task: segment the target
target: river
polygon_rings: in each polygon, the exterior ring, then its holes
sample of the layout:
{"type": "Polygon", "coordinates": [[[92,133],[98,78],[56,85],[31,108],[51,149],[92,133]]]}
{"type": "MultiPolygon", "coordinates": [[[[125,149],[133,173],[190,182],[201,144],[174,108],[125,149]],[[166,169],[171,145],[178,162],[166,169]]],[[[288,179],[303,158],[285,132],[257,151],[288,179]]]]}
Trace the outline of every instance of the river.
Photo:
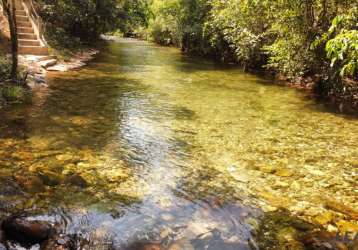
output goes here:
{"type": "MultiPolygon", "coordinates": [[[[49,87],[34,91],[31,103],[15,105],[0,111],[0,216],[26,211],[34,217],[60,224],[66,234],[78,234],[88,249],[210,249],[214,250],[237,249],[304,249],[315,245],[336,248],[351,245],[358,230],[357,218],[358,134],[358,120],[332,112],[309,97],[308,93],[277,85],[273,82],[241,71],[235,67],[218,65],[212,62],[183,55],[175,48],[160,47],[146,42],[131,40],[121,40],[109,44],[95,60],[81,70],[63,73],[51,73],[48,78],[49,87]]],[[[15,250],[21,248],[14,243],[15,250]]]]}

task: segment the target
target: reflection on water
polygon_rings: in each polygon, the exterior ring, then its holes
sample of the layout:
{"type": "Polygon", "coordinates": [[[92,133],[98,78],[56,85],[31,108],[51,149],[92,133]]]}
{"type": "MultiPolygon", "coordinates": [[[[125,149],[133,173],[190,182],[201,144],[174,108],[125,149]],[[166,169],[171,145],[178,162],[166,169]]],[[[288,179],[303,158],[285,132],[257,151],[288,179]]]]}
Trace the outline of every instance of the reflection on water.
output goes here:
{"type": "Polygon", "coordinates": [[[79,235],[90,249],[251,249],[278,246],[288,249],[303,249],[305,244],[336,247],[340,244],[353,244],[354,233],[358,231],[357,212],[358,203],[356,189],[358,158],[358,121],[331,113],[307,98],[305,93],[273,85],[267,81],[233,68],[227,68],[181,55],[176,49],[158,47],[144,42],[124,40],[113,44],[88,67],[79,71],[50,75],[50,88],[35,93],[32,105],[22,105],[1,112],[0,129],[0,152],[1,210],[3,215],[24,210],[53,222],[58,222],[66,233],[79,235]],[[323,235],[311,235],[319,227],[323,235]],[[332,237],[337,234],[349,236],[345,239],[332,237]]]}

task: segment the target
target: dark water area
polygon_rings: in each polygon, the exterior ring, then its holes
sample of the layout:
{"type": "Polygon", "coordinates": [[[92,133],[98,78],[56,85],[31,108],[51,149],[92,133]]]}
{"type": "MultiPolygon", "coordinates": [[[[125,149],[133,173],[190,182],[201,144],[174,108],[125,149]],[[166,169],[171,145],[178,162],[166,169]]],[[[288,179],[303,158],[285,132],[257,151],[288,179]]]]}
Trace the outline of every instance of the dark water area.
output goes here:
{"type": "MultiPolygon", "coordinates": [[[[276,85],[272,82],[231,67],[226,68],[204,60],[187,57],[174,48],[163,48],[142,41],[122,40],[112,43],[88,66],[78,71],[49,74],[49,87],[35,92],[32,103],[3,108],[0,113],[0,219],[15,214],[26,214],[32,219],[47,221],[59,228],[64,235],[76,235],[76,249],[145,249],[223,250],[231,249],[357,249],[357,233],[358,120],[331,112],[308,97],[307,93],[276,85]]],[[[40,245],[22,246],[4,237],[10,249],[39,249],[40,245]]]]}

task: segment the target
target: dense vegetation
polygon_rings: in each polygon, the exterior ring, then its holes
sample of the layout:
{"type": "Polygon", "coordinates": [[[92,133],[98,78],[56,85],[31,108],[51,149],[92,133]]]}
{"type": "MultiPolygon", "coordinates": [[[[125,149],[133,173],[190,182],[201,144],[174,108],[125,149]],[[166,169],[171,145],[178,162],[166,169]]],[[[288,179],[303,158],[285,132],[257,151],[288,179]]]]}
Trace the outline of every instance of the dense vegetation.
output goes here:
{"type": "Polygon", "coordinates": [[[145,35],[146,29],[148,25],[148,19],[150,8],[148,0],[125,0],[123,1],[119,1],[117,7],[119,10],[119,24],[118,29],[126,36],[145,35]]]}
{"type": "Polygon", "coordinates": [[[46,25],[48,41],[52,47],[71,49],[96,42],[101,34],[118,30],[126,36],[137,36],[150,39],[162,45],[172,45],[180,47],[183,51],[211,57],[224,62],[236,63],[247,69],[264,70],[292,81],[302,83],[315,82],[317,92],[329,96],[343,96],[351,102],[358,102],[357,80],[358,76],[358,8],[355,0],[188,0],[38,0],[40,13],[46,25]]]}
{"type": "Polygon", "coordinates": [[[9,78],[11,69],[10,68],[11,63],[9,61],[5,56],[0,53],[0,82],[2,82],[8,79],[9,78]]]}
{"type": "Polygon", "coordinates": [[[7,39],[0,34],[0,82],[1,82],[9,78],[11,69],[10,67],[11,65],[9,61],[6,57],[8,43],[7,45],[7,39]]]}
{"type": "Polygon", "coordinates": [[[61,0],[57,1],[49,0],[41,0],[39,6],[40,12],[43,19],[46,24],[47,38],[52,46],[69,48],[80,45],[92,43],[98,39],[99,35],[109,31],[117,27],[119,23],[118,17],[117,0],[103,0],[99,1],[95,0],[61,0]]]}
{"type": "Polygon", "coordinates": [[[56,48],[72,48],[85,45],[91,45],[98,41],[99,35],[118,30],[126,31],[126,36],[139,27],[146,27],[146,23],[147,19],[146,10],[148,10],[147,1],[141,0],[61,0],[57,1],[51,0],[39,0],[38,4],[39,11],[46,25],[47,38],[50,44],[56,48]]]}
{"type": "Polygon", "coordinates": [[[317,90],[328,95],[350,91],[347,95],[356,102],[358,97],[355,93],[358,84],[350,84],[348,89],[345,83],[357,80],[358,70],[358,14],[356,1],[352,0],[269,0],[254,1],[236,0],[153,0],[150,4],[150,11],[148,31],[151,38],[161,44],[171,44],[181,47],[183,51],[214,57],[222,61],[238,63],[245,68],[254,69],[264,69],[283,76],[292,81],[299,82],[309,79],[319,82],[317,90]]]}

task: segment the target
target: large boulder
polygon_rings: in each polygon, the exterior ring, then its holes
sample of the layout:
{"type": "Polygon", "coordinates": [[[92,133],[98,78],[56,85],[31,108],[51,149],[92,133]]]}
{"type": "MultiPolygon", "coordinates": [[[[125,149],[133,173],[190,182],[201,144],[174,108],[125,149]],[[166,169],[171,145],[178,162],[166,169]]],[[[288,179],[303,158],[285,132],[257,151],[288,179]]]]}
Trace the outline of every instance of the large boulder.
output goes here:
{"type": "Polygon", "coordinates": [[[64,181],[65,184],[67,184],[80,187],[82,188],[86,188],[88,185],[87,181],[81,176],[77,174],[72,174],[74,175],[67,176],[64,181]]]}
{"type": "Polygon", "coordinates": [[[52,226],[48,222],[44,221],[34,220],[24,217],[11,217],[4,220],[2,224],[2,227],[5,233],[6,237],[21,243],[30,244],[35,244],[40,243],[48,239],[52,229],[52,226]]]}
{"type": "Polygon", "coordinates": [[[42,192],[44,189],[44,184],[41,178],[34,176],[16,175],[15,178],[17,182],[24,190],[25,191],[31,193],[35,193],[42,192]]]}

